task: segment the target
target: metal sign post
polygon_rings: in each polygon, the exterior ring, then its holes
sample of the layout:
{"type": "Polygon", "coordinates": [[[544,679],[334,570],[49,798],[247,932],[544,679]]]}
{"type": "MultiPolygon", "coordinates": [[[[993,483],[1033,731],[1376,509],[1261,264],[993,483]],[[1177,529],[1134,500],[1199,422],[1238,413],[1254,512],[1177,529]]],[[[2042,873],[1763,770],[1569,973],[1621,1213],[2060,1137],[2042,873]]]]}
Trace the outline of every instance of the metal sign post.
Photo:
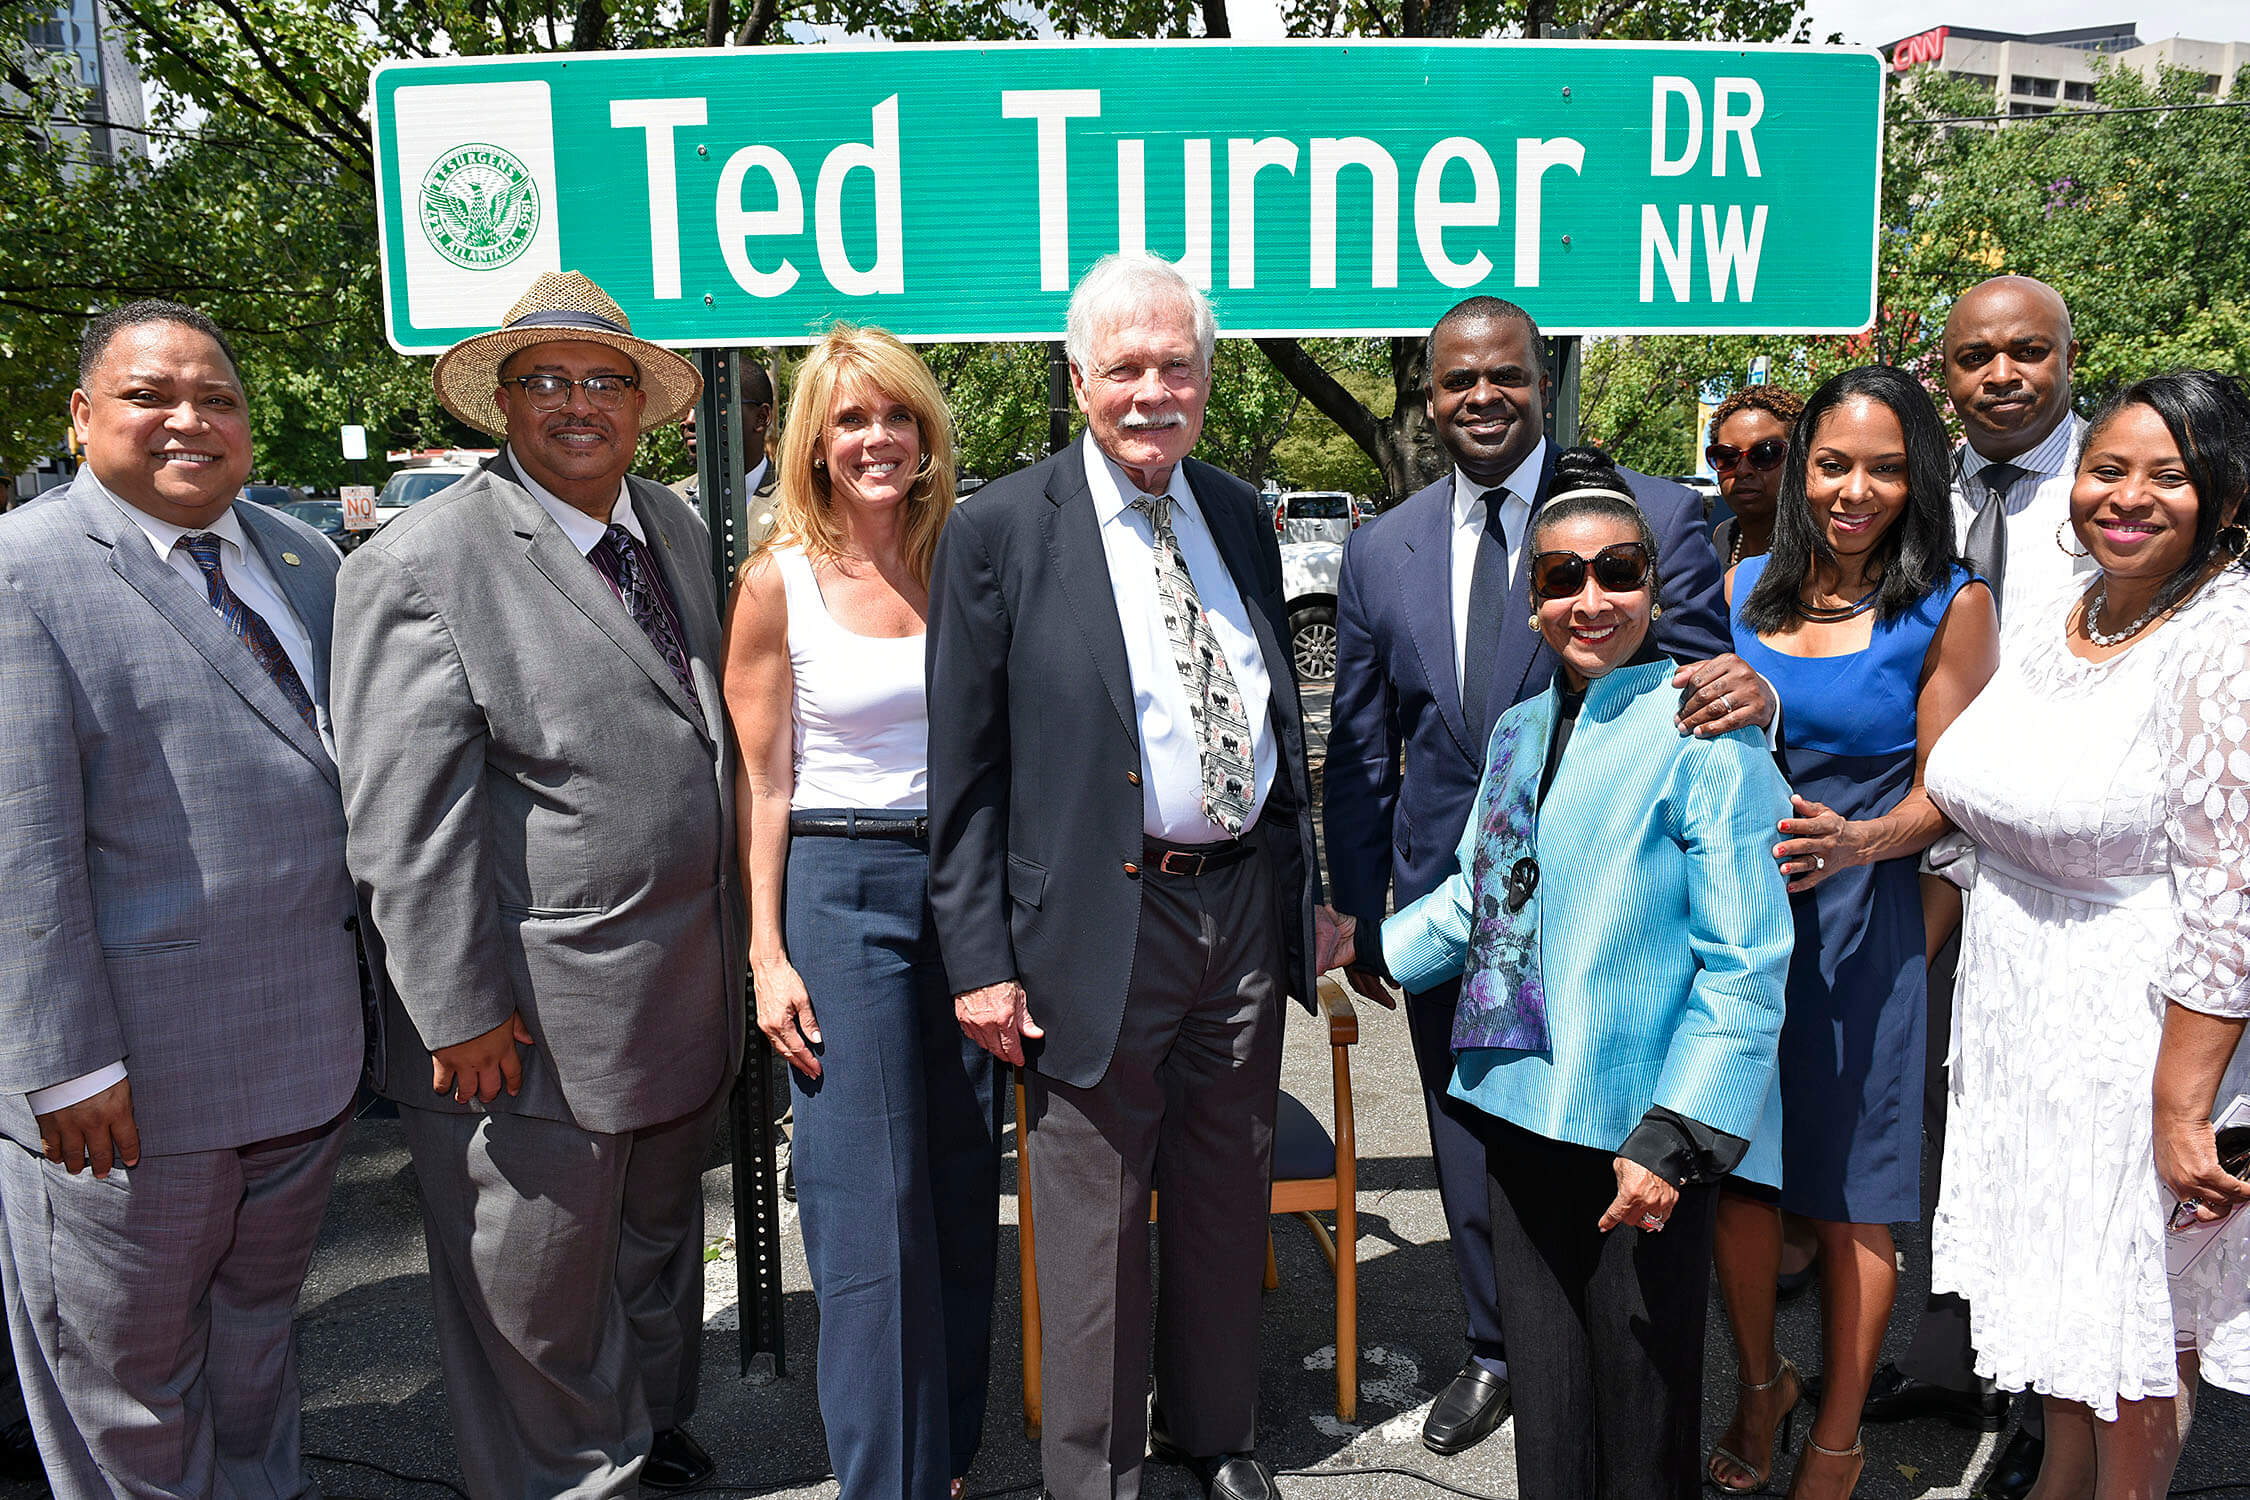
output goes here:
{"type": "MultiPolygon", "coordinates": [[[[746,1041],[742,1070],[729,1101],[741,1375],[761,1383],[786,1375],[779,1191],[771,1048],[755,1025],[754,999],[745,983],[746,1041]]],[[[747,551],[738,493],[747,468],[741,419],[739,354],[730,350],[703,350],[696,356],[705,387],[697,409],[698,505],[711,534],[710,561],[722,609],[736,569],[747,551]]]]}

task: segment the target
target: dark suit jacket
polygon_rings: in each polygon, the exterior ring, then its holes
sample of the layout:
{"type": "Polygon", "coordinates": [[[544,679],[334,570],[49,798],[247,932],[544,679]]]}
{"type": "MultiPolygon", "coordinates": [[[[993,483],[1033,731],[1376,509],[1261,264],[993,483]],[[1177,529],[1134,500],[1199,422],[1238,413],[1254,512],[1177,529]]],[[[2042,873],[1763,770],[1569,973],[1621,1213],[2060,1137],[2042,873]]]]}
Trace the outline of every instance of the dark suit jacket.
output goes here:
{"type": "MultiPolygon", "coordinates": [[[[1092,1086],[1106,1073],[1121,1023],[1136,943],[1144,821],[1135,694],[1080,443],[983,488],[956,508],[941,537],[932,574],[927,650],[930,721],[930,892],[950,984],[956,993],[1017,978],[1046,1037],[1029,1055],[1040,1072],[1077,1087],[1092,1086]]],[[[1312,909],[1318,895],[1311,799],[1276,541],[1249,486],[1212,466],[1187,460],[1187,479],[1249,613],[1272,682],[1271,713],[1280,764],[1255,831],[1271,854],[1282,898],[1288,987],[1305,1003],[1314,995],[1312,909]]]]}
{"type": "MultiPolygon", "coordinates": [[[[1401,907],[1429,892],[1449,873],[1479,784],[1488,739],[1500,713],[1547,688],[1558,661],[1529,627],[1528,545],[1522,550],[1503,617],[1473,625],[1501,632],[1486,723],[1466,723],[1454,667],[1451,556],[1453,480],[1450,474],[1356,532],[1346,545],[1339,584],[1337,666],[1325,782],[1327,853],[1335,905],[1365,922],[1382,916],[1389,886],[1401,907]]],[[[1625,470],[1624,476],[1658,537],[1662,611],[1654,633],[1665,652],[1683,662],[1705,660],[1732,650],[1720,572],[1697,497],[1681,486],[1625,470]]],[[[1557,453],[1550,443],[1532,517],[1553,491],[1557,453]]]]}

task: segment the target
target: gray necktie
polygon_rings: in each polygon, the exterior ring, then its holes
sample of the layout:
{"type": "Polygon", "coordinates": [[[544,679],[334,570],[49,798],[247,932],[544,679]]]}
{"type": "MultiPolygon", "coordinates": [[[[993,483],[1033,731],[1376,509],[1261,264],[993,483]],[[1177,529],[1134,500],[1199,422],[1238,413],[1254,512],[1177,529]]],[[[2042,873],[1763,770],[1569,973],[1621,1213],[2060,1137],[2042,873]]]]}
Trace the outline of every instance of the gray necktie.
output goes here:
{"type": "Polygon", "coordinates": [[[1987,492],[1970,524],[1963,554],[1991,589],[1997,607],[2002,598],[2006,557],[2007,493],[2016,481],[2032,471],[2010,463],[1991,463],[1969,478],[1971,483],[1983,486],[1987,492]]]}
{"type": "Polygon", "coordinates": [[[1173,503],[1169,496],[1143,494],[1131,501],[1131,508],[1149,517],[1152,526],[1159,597],[1178,672],[1184,685],[1199,750],[1203,812],[1213,823],[1238,837],[1247,821],[1254,789],[1252,744],[1243,705],[1229,665],[1202,610],[1171,521],[1173,503]]]}
{"type": "Polygon", "coordinates": [[[1484,493],[1485,523],[1476,545],[1464,625],[1462,698],[1464,717],[1471,731],[1481,738],[1490,732],[1492,720],[1487,714],[1489,692],[1509,591],[1507,540],[1501,513],[1512,494],[1503,486],[1484,493]]]}

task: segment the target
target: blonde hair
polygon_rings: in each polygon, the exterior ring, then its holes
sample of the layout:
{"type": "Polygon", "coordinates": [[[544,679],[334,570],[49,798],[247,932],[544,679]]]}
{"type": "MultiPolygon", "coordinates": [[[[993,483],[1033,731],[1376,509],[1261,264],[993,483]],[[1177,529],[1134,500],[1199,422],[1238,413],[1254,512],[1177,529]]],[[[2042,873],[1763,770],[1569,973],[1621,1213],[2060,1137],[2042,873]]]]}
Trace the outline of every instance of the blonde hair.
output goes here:
{"type": "Polygon", "coordinates": [[[916,420],[923,455],[907,499],[902,551],[916,582],[927,585],[939,534],[954,504],[955,462],[950,412],[933,376],[918,354],[883,329],[838,323],[831,327],[800,365],[779,447],[774,530],[750,561],[777,544],[799,544],[813,562],[835,562],[843,556],[840,533],[830,502],[830,476],[821,458],[829,413],[839,389],[856,383],[904,405],[916,420]]]}

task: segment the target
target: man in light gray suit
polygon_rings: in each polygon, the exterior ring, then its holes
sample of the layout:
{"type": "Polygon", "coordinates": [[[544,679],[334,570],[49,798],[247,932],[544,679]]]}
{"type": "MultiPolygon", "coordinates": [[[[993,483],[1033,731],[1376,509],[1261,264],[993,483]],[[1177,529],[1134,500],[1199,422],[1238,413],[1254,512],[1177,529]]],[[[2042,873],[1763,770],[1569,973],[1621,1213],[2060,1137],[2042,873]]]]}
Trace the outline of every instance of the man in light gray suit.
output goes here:
{"type": "Polygon", "coordinates": [[[0,1099],[0,1274],[30,1416],[55,1493],[67,1497],[316,1494],[301,1465],[293,1312],[334,1176],[366,1043],[339,777],[328,746],[327,661],[337,553],[318,533],[277,511],[235,501],[253,460],[245,398],[230,348],[208,317],[176,303],[138,302],[96,317],[87,326],[71,416],[87,461],[67,493],[0,517],[0,1099]]]}
{"type": "Polygon", "coordinates": [[[701,1482],[713,1465],[682,1427],[696,1400],[702,1315],[701,1174],[744,1042],[743,943],[729,744],[718,674],[720,627],[705,527],[669,489],[626,473],[642,431],[678,419],[701,389],[685,360],[633,337],[622,312],[583,275],[546,273],[495,331],[458,344],[436,366],[436,390],[452,412],[508,444],[483,470],[396,519],[352,555],[339,581],[336,712],[353,872],[367,901],[400,1008],[389,1013],[389,1076],[420,1181],[443,1368],[463,1470],[477,1499],[631,1494],[701,1482]]]}

